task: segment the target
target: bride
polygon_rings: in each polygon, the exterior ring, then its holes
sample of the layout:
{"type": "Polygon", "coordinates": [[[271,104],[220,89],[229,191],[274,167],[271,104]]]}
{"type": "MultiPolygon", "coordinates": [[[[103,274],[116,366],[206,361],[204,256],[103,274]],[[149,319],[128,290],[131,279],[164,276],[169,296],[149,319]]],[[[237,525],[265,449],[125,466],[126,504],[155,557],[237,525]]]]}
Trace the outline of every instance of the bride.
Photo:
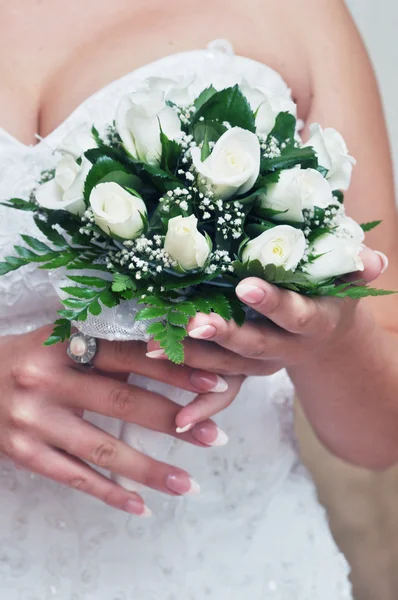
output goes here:
{"type": "MultiPolygon", "coordinates": [[[[355,464],[378,470],[398,460],[396,395],[397,303],[395,296],[363,302],[305,299],[250,278],[236,288],[240,298],[267,318],[261,326],[237,328],[216,316],[197,315],[190,324],[185,367],[169,364],[155,343],[100,341],[92,372],[77,371],[62,346],[42,347],[59,304],[45,273],[32,267],[0,278],[0,452],[0,580],[3,600],[183,600],[226,599],[332,600],[351,597],[347,565],[333,541],[310,479],[298,461],[292,428],[292,381],[317,435],[334,453],[355,464]],[[131,447],[120,431],[122,420],[170,435],[175,441],[164,456],[151,457],[131,447]],[[189,391],[196,400],[181,409],[176,388],[189,391]],[[128,479],[141,485],[140,494],[121,487],[128,479]]],[[[397,257],[398,234],[389,152],[376,84],[363,47],[342,0],[262,2],[141,1],[75,2],[21,0],[1,5],[0,198],[25,197],[41,171],[54,165],[53,149],[85,120],[102,126],[111,120],[119,100],[144,78],[151,76],[177,78],[205,72],[251,80],[290,99],[290,89],[304,123],[318,122],[341,130],[358,162],[348,200],[348,210],[362,222],[382,218],[384,224],[369,236],[369,244],[397,257]]],[[[1,255],[11,254],[20,233],[37,234],[29,216],[1,208],[1,255]]],[[[397,260],[388,268],[385,254],[364,248],[365,278],[391,289],[398,288],[397,260]]]]}

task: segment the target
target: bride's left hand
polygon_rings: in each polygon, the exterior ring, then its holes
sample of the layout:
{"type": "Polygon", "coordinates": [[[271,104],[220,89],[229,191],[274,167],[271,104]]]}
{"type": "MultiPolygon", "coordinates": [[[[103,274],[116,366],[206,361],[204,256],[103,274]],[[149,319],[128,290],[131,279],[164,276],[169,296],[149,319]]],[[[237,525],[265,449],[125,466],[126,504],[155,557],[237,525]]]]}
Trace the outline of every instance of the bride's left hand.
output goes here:
{"type": "MultiPolygon", "coordinates": [[[[284,368],[306,362],[322,347],[333,346],[347,335],[353,324],[358,301],[328,297],[311,299],[290,291],[284,290],[256,278],[248,278],[237,285],[236,292],[240,300],[268,319],[266,320],[247,321],[241,328],[232,321],[226,321],[216,314],[199,314],[191,320],[188,329],[190,338],[185,341],[185,365],[222,375],[259,376],[270,375],[284,368]]],[[[206,394],[198,397],[179,412],[176,418],[176,425],[181,428],[201,422],[225,407],[224,394],[206,394]]],[[[365,270],[352,278],[368,282],[375,280],[387,266],[386,257],[367,248],[362,253],[365,270]]],[[[159,345],[151,340],[148,344],[148,356],[154,358],[168,359],[159,352],[159,345]]]]}

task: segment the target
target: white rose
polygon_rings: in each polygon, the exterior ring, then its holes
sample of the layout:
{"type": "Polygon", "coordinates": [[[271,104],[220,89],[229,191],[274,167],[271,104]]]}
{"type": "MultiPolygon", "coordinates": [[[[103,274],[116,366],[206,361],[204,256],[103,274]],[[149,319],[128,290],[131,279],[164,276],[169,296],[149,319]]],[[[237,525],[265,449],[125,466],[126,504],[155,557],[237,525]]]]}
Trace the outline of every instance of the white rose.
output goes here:
{"type": "Polygon", "coordinates": [[[311,137],[304,147],[313,147],[318,157],[319,165],[328,170],[327,178],[332,190],[347,190],[350,185],[353,166],[356,164],[356,160],[349,155],[347,147],[343,138],[334,128],[328,128],[323,130],[319,124],[314,124],[310,126],[311,137]]]}
{"type": "Polygon", "coordinates": [[[88,150],[97,147],[97,144],[92,134],[90,126],[84,123],[72,129],[65,137],[62,141],[59,150],[63,153],[70,154],[73,158],[77,159],[88,150]]]}
{"type": "Polygon", "coordinates": [[[315,207],[326,208],[333,203],[333,197],[332,192],[325,178],[317,171],[313,169],[307,169],[293,168],[281,172],[278,183],[269,185],[266,194],[260,195],[260,205],[264,208],[268,208],[279,211],[287,211],[272,217],[276,220],[298,222],[304,222],[303,209],[312,209],[315,207]]]}
{"type": "Polygon", "coordinates": [[[232,127],[221,136],[216,143],[210,155],[202,162],[200,149],[196,147],[191,150],[193,163],[199,175],[199,179],[205,178],[207,184],[211,185],[216,195],[223,199],[227,199],[236,194],[244,194],[252,188],[258,178],[260,167],[260,145],[256,135],[244,129],[237,127],[232,127]]]}
{"type": "Polygon", "coordinates": [[[51,180],[41,185],[35,194],[38,204],[44,208],[55,210],[64,210],[80,216],[85,212],[86,208],[83,196],[84,186],[86,178],[92,166],[92,165],[84,156],[80,166],[70,155],[65,155],[57,164],[55,172],[55,177],[51,180]]]}
{"type": "Polygon", "coordinates": [[[116,127],[126,149],[135,159],[151,164],[158,164],[161,158],[162,148],[160,138],[161,129],[168,138],[174,140],[179,139],[181,135],[181,123],[175,111],[165,103],[163,92],[157,91],[150,92],[135,92],[122,98],[116,114],[116,127]]]}
{"type": "Polygon", "coordinates": [[[253,111],[256,115],[256,129],[258,133],[265,137],[271,132],[274,127],[278,114],[282,112],[288,112],[296,117],[297,113],[297,109],[296,105],[287,93],[283,94],[273,94],[261,87],[252,87],[247,83],[243,83],[240,87],[242,92],[246,97],[250,104],[253,111]]]}
{"type": "Polygon", "coordinates": [[[336,230],[335,234],[340,237],[351,240],[357,245],[359,245],[363,243],[365,239],[365,233],[360,225],[353,219],[345,215],[339,219],[337,230],[336,230]]]}
{"type": "Polygon", "coordinates": [[[288,225],[279,225],[264,232],[247,244],[242,253],[242,261],[259,260],[263,266],[272,264],[278,267],[282,267],[286,270],[294,270],[302,259],[306,249],[306,242],[305,237],[302,231],[288,225]]]}
{"type": "Polygon", "coordinates": [[[141,198],[128,192],[118,184],[113,182],[101,183],[94,187],[90,195],[90,204],[94,214],[95,223],[107,234],[114,234],[121,238],[131,240],[136,238],[142,233],[144,225],[142,216],[146,216],[147,212],[145,204],[141,198]]]}
{"type": "Polygon", "coordinates": [[[363,263],[360,257],[361,245],[329,233],[327,233],[317,238],[309,249],[309,253],[314,256],[319,256],[314,261],[305,265],[306,272],[311,280],[318,283],[331,278],[358,271],[362,271],[364,267],[363,263]]]}
{"type": "Polygon", "coordinates": [[[174,218],[170,219],[164,245],[166,251],[179,265],[183,269],[187,271],[203,267],[211,251],[208,241],[205,236],[200,233],[197,228],[197,218],[193,215],[186,217],[178,216],[174,218]]]}

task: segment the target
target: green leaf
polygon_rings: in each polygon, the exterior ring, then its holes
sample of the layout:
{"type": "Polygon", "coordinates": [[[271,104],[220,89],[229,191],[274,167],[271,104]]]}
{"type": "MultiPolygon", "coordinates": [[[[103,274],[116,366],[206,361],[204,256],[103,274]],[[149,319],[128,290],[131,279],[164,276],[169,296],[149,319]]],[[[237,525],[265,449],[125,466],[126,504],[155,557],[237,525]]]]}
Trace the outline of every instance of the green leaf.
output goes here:
{"type": "Polygon", "coordinates": [[[35,262],[40,261],[40,257],[36,254],[30,250],[22,246],[16,245],[15,244],[14,249],[18,255],[23,258],[29,261],[35,262]]]}
{"type": "Polygon", "coordinates": [[[232,298],[230,299],[230,303],[232,314],[232,318],[236,323],[238,326],[242,326],[244,323],[246,319],[245,305],[236,298],[232,298]]]}
{"type": "Polygon", "coordinates": [[[133,290],[126,290],[122,292],[120,292],[120,296],[124,299],[127,300],[131,300],[135,297],[134,294],[133,290]]]}
{"type": "Polygon", "coordinates": [[[276,210],[274,209],[261,206],[257,206],[254,211],[256,216],[258,215],[260,218],[266,220],[271,219],[278,215],[284,214],[288,212],[288,209],[284,210],[276,210]]]}
{"type": "Polygon", "coordinates": [[[59,336],[55,335],[50,335],[48,339],[42,344],[45,346],[50,346],[63,341],[59,336]]]}
{"type": "Polygon", "coordinates": [[[38,228],[47,238],[51,242],[56,246],[60,248],[67,248],[68,244],[62,235],[55,229],[46,221],[38,215],[35,215],[34,218],[35,223],[38,228]]]}
{"type": "Polygon", "coordinates": [[[94,299],[90,304],[88,308],[89,311],[92,315],[97,316],[102,312],[102,308],[98,300],[96,299],[94,299]]]}
{"type": "Polygon", "coordinates": [[[189,317],[193,317],[195,316],[197,312],[195,307],[191,302],[187,301],[182,301],[184,302],[180,302],[176,303],[179,311],[183,313],[187,316],[189,317]]]}
{"type": "Polygon", "coordinates": [[[230,320],[232,316],[232,311],[230,303],[228,299],[225,295],[218,294],[207,298],[212,307],[212,311],[220,315],[224,320],[230,320]]]}
{"type": "Polygon", "coordinates": [[[334,291],[328,290],[328,293],[323,295],[331,296],[341,298],[345,298],[358,299],[371,296],[383,296],[395,294],[398,292],[396,291],[372,288],[365,286],[351,286],[339,291],[334,291]]]}
{"type": "Polygon", "coordinates": [[[87,301],[82,299],[69,297],[61,301],[64,306],[68,308],[77,308],[75,309],[81,308],[81,309],[86,307],[87,303],[87,301]]]}
{"type": "Polygon", "coordinates": [[[90,299],[94,298],[98,296],[98,291],[82,287],[72,286],[66,286],[61,288],[65,293],[77,298],[86,299],[90,299]]]}
{"type": "Polygon", "coordinates": [[[16,270],[25,265],[29,263],[25,260],[21,258],[13,257],[5,257],[5,262],[0,262],[0,276],[8,273],[12,271],[16,270]]]}
{"type": "Polygon", "coordinates": [[[344,196],[343,192],[342,192],[338,190],[334,190],[333,193],[333,195],[341,205],[342,204],[344,203],[344,196]]]}
{"type": "Polygon", "coordinates": [[[194,116],[194,122],[197,123],[202,116],[204,120],[217,121],[222,123],[229,122],[233,128],[235,126],[241,127],[255,133],[255,117],[249,103],[240,90],[239,85],[234,86],[215,93],[199,108],[194,116]]]}
{"type": "Polygon", "coordinates": [[[162,298],[155,295],[152,295],[142,294],[139,299],[142,304],[147,304],[155,307],[162,308],[162,307],[167,308],[171,305],[170,304],[162,298]]]}
{"type": "Polygon", "coordinates": [[[145,308],[141,310],[136,314],[135,319],[138,320],[144,320],[164,317],[165,316],[167,312],[167,308],[149,307],[151,308],[145,308]]]}
{"type": "Polygon", "coordinates": [[[205,314],[209,314],[211,311],[211,302],[204,297],[198,296],[194,296],[191,300],[191,301],[194,305],[196,310],[196,312],[200,312],[205,314]]]}
{"type": "Polygon", "coordinates": [[[40,266],[39,268],[44,269],[54,269],[58,268],[62,266],[66,266],[69,263],[75,258],[75,254],[69,253],[71,254],[61,254],[49,262],[40,266]]]}
{"type": "Polygon", "coordinates": [[[204,281],[210,280],[218,275],[217,273],[210,276],[202,271],[194,273],[186,274],[178,276],[178,273],[168,273],[164,278],[163,285],[166,290],[175,290],[182,289],[200,284],[204,281]]]}
{"type": "Polygon", "coordinates": [[[276,226],[276,224],[274,223],[269,222],[265,221],[260,221],[262,222],[254,223],[250,223],[250,224],[246,226],[245,230],[249,237],[249,239],[253,239],[257,237],[263,233],[263,232],[268,230],[276,226]]]}
{"type": "Polygon", "coordinates": [[[109,281],[103,279],[98,277],[84,276],[72,275],[68,275],[68,279],[74,282],[91,287],[103,288],[109,285],[109,281]]]}
{"type": "Polygon", "coordinates": [[[151,323],[147,328],[147,333],[150,335],[163,334],[165,331],[165,327],[163,322],[154,322],[156,323],[151,323]]]}
{"type": "Polygon", "coordinates": [[[206,142],[208,146],[210,142],[217,142],[221,135],[227,131],[227,128],[223,124],[216,121],[211,121],[207,120],[198,122],[194,127],[193,134],[195,141],[198,145],[206,142]]]}
{"type": "Polygon", "coordinates": [[[113,182],[127,189],[134,190],[136,196],[142,188],[142,181],[136,175],[125,172],[125,171],[118,170],[116,171],[112,171],[110,172],[99,180],[98,183],[99,184],[110,182],[113,182]]]}
{"type": "Polygon", "coordinates": [[[194,102],[195,109],[198,111],[213,95],[217,93],[216,89],[211,85],[211,86],[202,91],[199,96],[198,96],[194,102]]]}
{"type": "Polygon", "coordinates": [[[380,225],[383,222],[380,220],[376,221],[368,222],[367,223],[361,224],[361,229],[362,227],[363,231],[368,232],[380,225]]]}
{"type": "Polygon", "coordinates": [[[67,269],[70,270],[84,270],[88,269],[92,270],[101,271],[109,273],[109,269],[104,265],[96,263],[88,262],[77,259],[72,262],[73,263],[68,264],[67,269]]]}
{"type": "Polygon", "coordinates": [[[172,140],[167,137],[161,129],[160,138],[162,146],[162,153],[161,160],[160,164],[161,168],[168,172],[172,173],[176,168],[178,163],[181,156],[181,147],[176,141],[172,140]]]}
{"type": "Polygon", "coordinates": [[[91,133],[97,145],[100,146],[104,143],[98,131],[94,125],[93,125],[91,129],[91,133]]]}
{"type": "Polygon", "coordinates": [[[88,315],[88,308],[85,308],[77,315],[76,320],[79,321],[84,321],[87,319],[88,315]]]}
{"type": "Polygon", "coordinates": [[[51,335],[44,343],[45,346],[49,346],[59,342],[63,342],[70,337],[71,333],[71,324],[69,320],[65,319],[58,319],[54,324],[54,328],[51,335]]]}
{"type": "Polygon", "coordinates": [[[113,308],[114,307],[120,303],[120,299],[109,289],[105,289],[100,293],[99,298],[102,303],[107,307],[109,308],[113,308]]]}
{"type": "Polygon", "coordinates": [[[164,349],[169,359],[173,362],[177,364],[182,364],[184,361],[184,347],[181,341],[188,335],[184,327],[176,326],[166,321],[165,327],[165,331],[166,335],[160,342],[161,347],[164,349]]]}
{"type": "Polygon", "coordinates": [[[187,316],[183,313],[176,310],[173,310],[169,312],[168,316],[168,320],[170,324],[181,326],[187,325],[189,321],[189,317],[187,316]]]}
{"type": "Polygon", "coordinates": [[[119,273],[114,273],[113,277],[112,288],[112,292],[122,292],[131,289],[136,289],[136,286],[132,279],[127,275],[119,273]]]}
{"type": "Polygon", "coordinates": [[[18,198],[12,198],[4,202],[1,202],[0,205],[1,205],[19,210],[33,212],[38,211],[39,207],[36,203],[28,201],[18,198]]]}
{"type": "Polygon", "coordinates": [[[309,147],[304,148],[290,148],[282,153],[279,157],[271,158],[265,158],[261,160],[261,173],[279,170],[284,170],[292,168],[297,165],[301,165],[302,169],[311,168],[317,169],[318,160],[313,149],[309,147]]]}
{"type": "Polygon", "coordinates": [[[36,238],[32,237],[33,236],[21,234],[21,237],[26,244],[31,248],[37,252],[42,253],[48,253],[48,252],[52,253],[53,251],[51,248],[36,238]]]}
{"type": "Polygon", "coordinates": [[[293,145],[295,140],[296,119],[293,115],[288,112],[280,112],[277,117],[273,128],[269,135],[268,139],[273,138],[277,139],[280,144],[285,143],[293,145]]]}
{"type": "Polygon", "coordinates": [[[107,157],[108,156],[102,156],[93,166],[89,172],[86,178],[84,186],[84,198],[87,206],[89,203],[89,199],[92,189],[103,179],[109,174],[116,171],[125,171],[125,167],[120,163],[107,157]]]}

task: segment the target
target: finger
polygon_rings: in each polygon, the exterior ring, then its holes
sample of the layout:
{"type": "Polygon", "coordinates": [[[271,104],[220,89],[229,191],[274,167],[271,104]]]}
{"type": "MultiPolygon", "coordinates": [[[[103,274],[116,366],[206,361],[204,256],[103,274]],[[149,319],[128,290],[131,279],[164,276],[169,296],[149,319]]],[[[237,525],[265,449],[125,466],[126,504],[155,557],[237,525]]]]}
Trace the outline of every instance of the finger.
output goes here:
{"type": "MultiPolygon", "coordinates": [[[[228,376],[242,375],[247,376],[259,376],[270,375],[280,370],[280,359],[272,360],[269,356],[261,355],[262,361],[258,360],[259,351],[253,344],[249,336],[245,328],[239,341],[231,334],[231,341],[210,344],[206,341],[201,341],[197,339],[185,339],[184,344],[184,362],[194,369],[205,368],[207,372],[212,371],[223,374],[224,378],[228,381],[228,376]],[[232,349],[227,350],[227,346],[232,349]]],[[[266,339],[268,343],[267,351],[270,356],[276,352],[270,342],[271,337],[267,335],[266,339]]],[[[160,345],[153,340],[148,343],[148,349],[154,349],[160,345]]],[[[198,315],[197,320],[200,326],[201,316],[207,323],[209,315],[198,315]]],[[[264,343],[264,336],[258,336],[258,342],[264,343]]],[[[281,343],[278,337],[277,346],[280,354],[281,343]]],[[[225,321],[220,318],[221,328],[225,325],[225,321]]],[[[232,326],[235,332],[240,332],[240,328],[232,326]]]]}
{"type": "MultiPolygon", "coordinates": [[[[161,395],[138,387],[93,373],[83,373],[70,369],[62,380],[62,384],[54,381],[46,393],[50,395],[55,393],[59,401],[74,410],[86,410],[139,425],[149,429],[173,436],[177,435],[175,427],[175,418],[181,407],[180,405],[161,395]]],[[[201,432],[186,432],[182,440],[195,445],[209,445],[208,434],[201,440],[201,432]]]]}
{"type": "Polygon", "coordinates": [[[63,419],[55,419],[51,417],[51,427],[48,427],[48,423],[43,422],[43,432],[48,443],[82,460],[146,486],[171,495],[179,495],[197,493],[199,489],[198,485],[185,471],[161,462],[143,454],[98,428],[72,415],[63,415],[63,419]]]}
{"type": "Polygon", "coordinates": [[[164,351],[159,351],[153,356],[146,356],[146,343],[136,341],[124,342],[108,342],[102,339],[98,345],[98,351],[94,360],[95,367],[102,371],[120,373],[128,373],[133,372],[182,389],[196,393],[206,392],[210,391],[216,393],[224,391],[227,384],[221,377],[217,377],[214,373],[207,373],[202,371],[196,371],[186,367],[178,365],[166,360],[159,360],[155,362],[150,358],[168,359],[164,351]]]}
{"type": "MultiPolygon", "coordinates": [[[[241,328],[232,320],[226,321],[216,314],[205,315],[199,314],[190,321],[188,328],[189,335],[195,339],[204,334],[211,341],[215,342],[220,346],[234,352],[246,361],[247,372],[250,368],[254,371],[257,363],[257,371],[250,374],[269,375],[280,369],[274,368],[283,361],[287,364],[296,357],[302,348],[301,339],[275,326],[272,322],[261,319],[246,322],[241,328]]],[[[209,353],[214,349],[212,344],[208,352],[209,353]]],[[[216,365],[219,370],[220,365],[216,365]]]]}
{"type": "Polygon", "coordinates": [[[100,474],[79,460],[44,445],[36,445],[19,436],[13,443],[17,462],[29,470],[65,485],[79,490],[98,499],[111,506],[138,516],[146,517],[151,515],[151,511],[145,504],[142,498],[138,494],[128,491],[100,474]]]}
{"type": "MultiPolygon", "coordinates": [[[[178,428],[183,429],[193,424],[200,423],[228,407],[236,397],[245,378],[242,376],[229,377],[229,388],[225,393],[216,395],[210,394],[203,394],[199,395],[189,404],[180,410],[176,417],[176,423],[178,428]]],[[[212,444],[219,446],[227,444],[228,439],[226,433],[219,429],[217,437],[212,444]]],[[[203,427],[205,434],[207,428],[206,423],[197,427],[203,427]]]]}
{"type": "Polygon", "coordinates": [[[355,282],[360,285],[364,283],[370,283],[379,277],[387,269],[389,262],[387,256],[381,252],[373,250],[367,247],[364,247],[361,253],[361,258],[364,265],[364,270],[353,273],[343,277],[344,281],[355,282]]]}
{"type": "Polygon", "coordinates": [[[250,306],[269,319],[278,326],[288,332],[305,336],[314,336],[323,338],[336,328],[340,320],[342,308],[345,304],[341,299],[329,298],[317,299],[309,298],[291,291],[279,288],[257,278],[247,278],[237,286],[236,293],[240,300],[250,306]]]}

